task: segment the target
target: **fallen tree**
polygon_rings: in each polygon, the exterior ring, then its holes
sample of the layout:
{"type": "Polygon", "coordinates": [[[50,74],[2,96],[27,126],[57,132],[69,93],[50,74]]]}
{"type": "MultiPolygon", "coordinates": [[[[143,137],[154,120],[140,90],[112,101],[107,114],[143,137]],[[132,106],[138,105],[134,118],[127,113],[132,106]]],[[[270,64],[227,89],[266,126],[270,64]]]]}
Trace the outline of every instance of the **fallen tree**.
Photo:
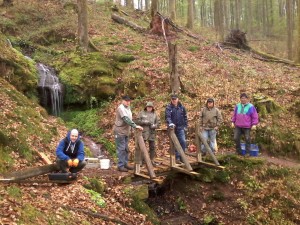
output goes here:
{"type": "Polygon", "coordinates": [[[111,17],[115,22],[126,25],[139,32],[145,32],[146,30],[146,28],[140,26],[120,16],[114,13],[111,16],[111,17]]]}

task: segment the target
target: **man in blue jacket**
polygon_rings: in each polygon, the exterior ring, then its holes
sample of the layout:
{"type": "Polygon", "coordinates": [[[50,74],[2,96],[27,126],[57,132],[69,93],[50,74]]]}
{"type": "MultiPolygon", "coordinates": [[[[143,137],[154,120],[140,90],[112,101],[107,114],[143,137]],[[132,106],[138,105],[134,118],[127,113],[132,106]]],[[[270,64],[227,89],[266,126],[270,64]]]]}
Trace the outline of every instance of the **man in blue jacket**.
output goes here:
{"type": "Polygon", "coordinates": [[[68,168],[71,173],[76,173],[83,169],[85,167],[86,163],[84,160],[84,145],[79,136],[78,130],[72,128],[71,132],[68,132],[66,137],[62,140],[60,142],[56,149],[57,161],[57,163],[60,169],[63,173],[67,173],[68,168]]]}
{"type": "MultiPolygon", "coordinates": [[[[173,94],[172,96],[171,94],[171,102],[167,105],[165,113],[165,118],[169,129],[175,129],[175,133],[178,139],[183,150],[184,152],[186,148],[186,143],[185,130],[186,132],[188,126],[187,113],[185,108],[181,103],[177,95],[173,94]]],[[[176,157],[176,163],[180,163],[182,160],[177,150],[175,151],[176,157]]]]}

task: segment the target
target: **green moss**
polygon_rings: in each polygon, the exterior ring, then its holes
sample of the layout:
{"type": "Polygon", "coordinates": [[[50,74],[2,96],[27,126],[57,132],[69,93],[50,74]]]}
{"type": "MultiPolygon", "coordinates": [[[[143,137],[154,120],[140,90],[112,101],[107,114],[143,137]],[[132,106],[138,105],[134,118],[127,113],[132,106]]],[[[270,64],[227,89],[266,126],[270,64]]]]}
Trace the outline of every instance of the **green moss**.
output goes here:
{"type": "Polygon", "coordinates": [[[33,206],[30,204],[25,204],[22,208],[20,212],[21,213],[20,218],[20,222],[23,224],[36,224],[42,216],[41,212],[33,206]]]}
{"type": "Polygon", "coordinates": [[[100,179],[94,178],[90,178],[88,179],[89,183],[90,184],[85,184],[84,187],[88,189],[92,190],[100,194],[103,194],[106,188],[106,185],[104,181],[100,179]]]}
{"type": "Polygon", "coordinates": [[[7,190],[8,195],[13,198],[17,200],[20,200],[22,197],[22,192],[20,188],[14,185],[12,185],[8,187],[7,190]]]}
{"type": "Polygon", "coordinates": [[[192,52],[198,51],[199,50],[199,46],[189,46],[187,49],[192,52]]]}
{"type": "Polygon", "coordinates": [[[128,63],[136,59],[135,58],[133,55],[125,54],[119,54],[117,55],[116,55],[113,57],[116,61],[124,63],[128,63]]]}

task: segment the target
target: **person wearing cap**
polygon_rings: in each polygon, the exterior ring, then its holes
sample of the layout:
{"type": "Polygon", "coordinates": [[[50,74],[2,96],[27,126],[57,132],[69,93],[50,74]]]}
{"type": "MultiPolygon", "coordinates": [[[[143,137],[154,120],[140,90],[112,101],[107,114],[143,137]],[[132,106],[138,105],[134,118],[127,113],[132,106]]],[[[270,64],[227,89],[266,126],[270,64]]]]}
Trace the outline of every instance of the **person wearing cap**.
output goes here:
{"type": "Polygon", "coordinates": [[[155,129],[157,129],[160,125],[160,119],[155,112],[153,102],[147,102],[146,106],[143,111],[140,112],[137,118],[137,124],[142,125],[143,129],[142,135],[145,142],[149,141],[148,142],[149,146],[150,159],[153,165],[155,166],[158,164],[154,161],[155,155],[155,145],[156,133],[155,129]]]}
{"type": "Polygon", "coordinates": [[[258,114],[255,107],[249,102],[249,98],[247,94],[243,92],[240,96],[240,103],[239,103],[235,106],[232,118],[232,123],[231,125],[233,129],[234,127],[234,139],[236,146],[236,151],[237,153],[241,153],[241,144],[240,140],[242,135],[246,136],[245,137],[246,147],[246,153],[250,153],[251,139],[250,133],[251,129],[254,130],[256,129],[256,126],[259,122],[258,114]]]}
{"type": "MultiPolygon", "coordinates": [[[[171,97],[171,101],[167,106],[165,112],[165,117],[168,129],[174,129],[176,136],[178,139],[183,150],[184,152],[186,148],[186,142],[185,131],[186,131],[188,127],[187,112],[185,108],[179,100],[178,96],[176,94],[172,94],[171,97]]],[[[176,163],[178,163],[182,162],[182,160],[178,151],[176,149],[175,151],[176,159],[176,163]]]]}
{"type": "MultiPolygon", "coordinates": [[[[213,153],[215,154],[216,148],[216,138],[217,132],[219,127],[223,121],[222,115],[219,109],[215,107],[214,103],[214,99],[210,98],[208,98],[206,102],[206,103],[205,107],[201,109],[199,120],[200,118],[200,127],[202,136],[207,143],[208,140],[208,143],[213,153]]],[[[203,144],[201,148],[202,150],[202,155],[206,155],[207,150],[203,144]]]]}
{"type": "Polygon", "coordinates": [[[72,129],[71,131],[67,133],[66,137],[60,141],[56,149],[56,154],[57,158],[56,162],[60,169],[63,173],[67,173],[67,170],[72,173],[76,173],[83,169],[85,167],[86,163],[84,160],[85,155],[84,150],[84,145],[82,141],[80,140],[79,133],[77,129],[72,129]]]}
{"type": "Polygon", "coordinates": [[[127,95],[122,97],[122,101],[121,103],[118,107],[116,111],[116,117],[113,129],[114,132],[116,145],[118,158],[118,170],[122,172],[126,172],[129,170],[133,170],[133,167],[128,164],[128,159],[129,149],[128,145],[129,139],[129,135],[132,127],[133,128],[143,130],[143,128],[132,121],[132,113],[130,107],[131,100],[129,96],[128,97],[127,95]]]}

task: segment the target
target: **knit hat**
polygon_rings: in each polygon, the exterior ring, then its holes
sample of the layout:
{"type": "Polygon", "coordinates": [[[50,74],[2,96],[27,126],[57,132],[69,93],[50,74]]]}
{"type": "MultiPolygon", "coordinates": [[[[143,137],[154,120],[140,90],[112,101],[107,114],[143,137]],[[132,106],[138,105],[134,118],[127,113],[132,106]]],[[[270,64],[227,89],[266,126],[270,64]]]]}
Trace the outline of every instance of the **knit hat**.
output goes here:
{"type": "Polygon", "coordinates": [[[153,102],[147,102],[146,107],[154,107],[153,102]]]}
{"type": "Polygon", "coordinates": [[[122,95],[122,99],[126,101],[131,101],[131,98],[127,95],[123,96],[122,95]]]}

